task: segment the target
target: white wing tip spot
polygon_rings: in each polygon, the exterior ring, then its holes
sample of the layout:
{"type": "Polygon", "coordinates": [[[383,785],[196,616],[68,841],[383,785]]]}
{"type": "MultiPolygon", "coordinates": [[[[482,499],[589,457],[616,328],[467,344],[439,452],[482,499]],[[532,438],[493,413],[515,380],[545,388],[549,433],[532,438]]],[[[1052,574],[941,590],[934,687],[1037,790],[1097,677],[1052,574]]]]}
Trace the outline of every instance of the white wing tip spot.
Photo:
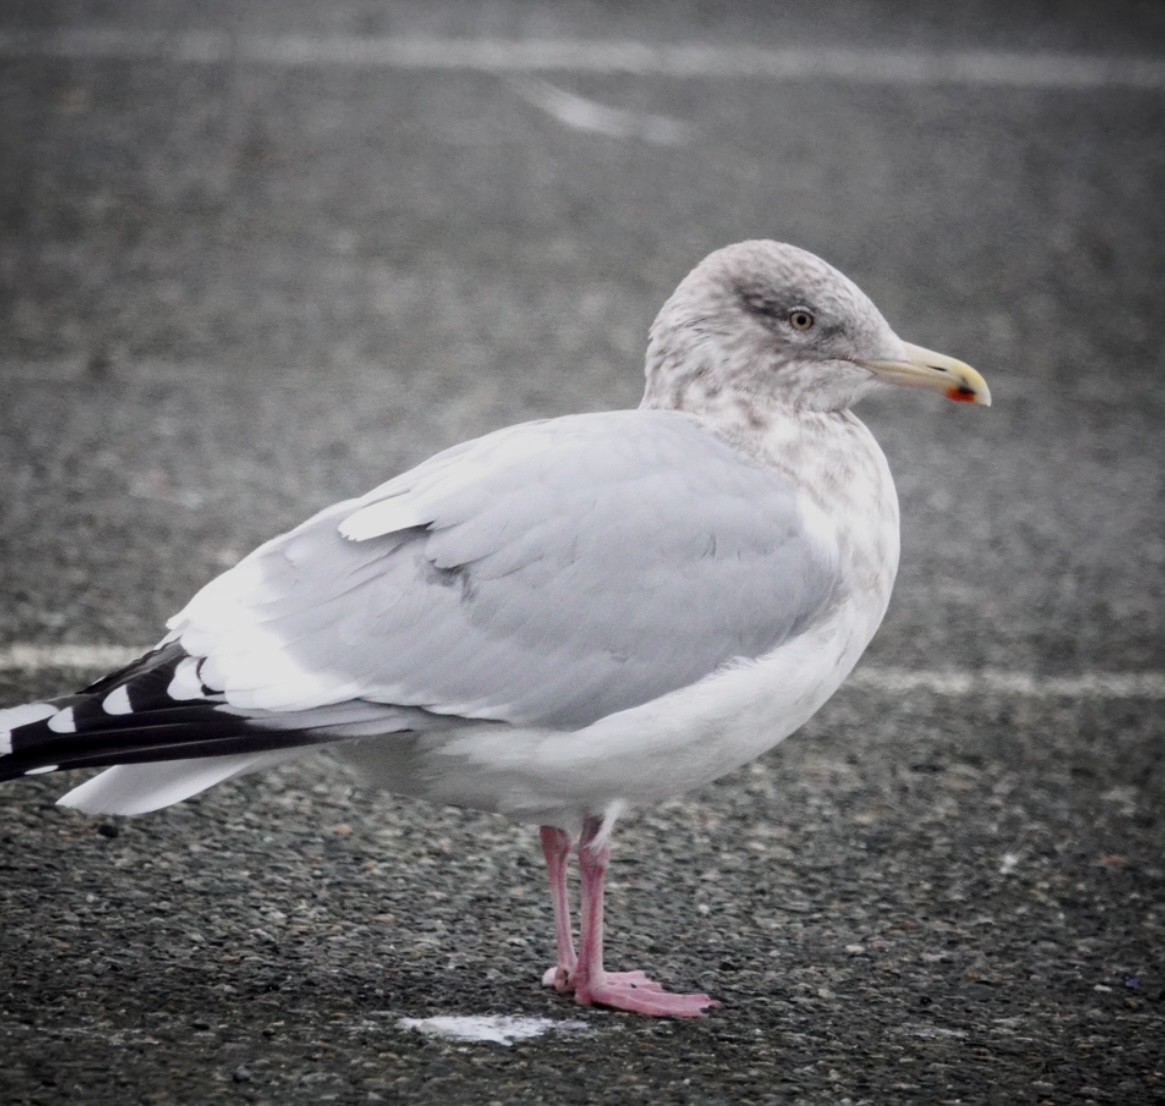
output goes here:
{"type": "Polygon", "coordinates": [[[108,715],[123,715],[132,713],[133,709],[129,696],[128,687],[123,684],[106,696],[102,702],[102,708],[108,715]]]}
{"type": "Polygon", "coordinates": [[[30,776],[44,774],[53,772],[57,770],[59,766],[54,764],[37,767],[28,770],[23,774],[26,776],[30,776]]]}
{"type": "Polygon", "coordinates": [[[12,734],[10,730],[0,731],[0,756],[6,756],[11,754],[13,750],[12,734]]]}
{"type": "Polygon", "coordinates": [[[202,684],[198,670],[199,659],[194,657],[186,657],[176,665],[173,677],[167,688],[167,695],[172,699],[180,701],[203,698],[202,684]]]}
{"type": "Polygon", "coordinates": [[[56,733],[76,733],[76,726],[73,707],[69,707],[58,711],[47,721],[48,728],[56,733]]]}

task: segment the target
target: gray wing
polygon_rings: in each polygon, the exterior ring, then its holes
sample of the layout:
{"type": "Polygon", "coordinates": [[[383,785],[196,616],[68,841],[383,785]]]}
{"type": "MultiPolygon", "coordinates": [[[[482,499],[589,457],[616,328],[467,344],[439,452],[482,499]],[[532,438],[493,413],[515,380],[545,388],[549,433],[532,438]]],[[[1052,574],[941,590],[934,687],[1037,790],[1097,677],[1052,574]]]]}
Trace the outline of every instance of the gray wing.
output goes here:
{"type": "Polygon", "coordinates": [[[232,706],[283,712],[361,700],[469,718],[574,728],[692,683],[733,659],[759,657],[799,631],[829,602],[837,583],[837,552],[831,531],[790,486],[771,472],[748,463],[696,421],[679,413],[641,410],[576,416],[520,425],[453,448],[358,499],[336,505],[264,546],[208,586],[171,622],[172,636],[201,661],[200,681],[223,690],[232,706]]]}

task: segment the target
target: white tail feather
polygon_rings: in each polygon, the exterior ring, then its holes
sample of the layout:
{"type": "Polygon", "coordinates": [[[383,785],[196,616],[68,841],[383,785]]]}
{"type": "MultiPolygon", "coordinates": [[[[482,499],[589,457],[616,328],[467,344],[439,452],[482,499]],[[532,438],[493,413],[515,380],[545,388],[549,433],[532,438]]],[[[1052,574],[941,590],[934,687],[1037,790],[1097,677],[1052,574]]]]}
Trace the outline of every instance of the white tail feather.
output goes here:
{"type": "Polygon", "coordinates": [[[123,765],[110,768],[75,788],[58,800],[58,804],[85,812],[126,815],[144,814],[182,801],[232,777],[249,772],[269,768],[312,751],[311,747],[301,746],[256,754],[240,754],[211,758],[175,760],[152,763],[123,765]]]}

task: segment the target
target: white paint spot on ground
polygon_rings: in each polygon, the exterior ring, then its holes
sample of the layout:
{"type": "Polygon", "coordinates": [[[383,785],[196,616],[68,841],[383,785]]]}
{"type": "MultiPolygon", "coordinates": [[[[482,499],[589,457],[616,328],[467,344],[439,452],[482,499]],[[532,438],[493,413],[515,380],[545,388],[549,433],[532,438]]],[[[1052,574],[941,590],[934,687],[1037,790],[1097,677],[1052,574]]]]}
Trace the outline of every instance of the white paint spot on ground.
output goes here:
{"type": "Polygon", "coordinates": [[[582,1021],[505,1015],[488,1015],[468,1016],[446,1015],[427,1018],[400,1018],[397,1023],[400,1028],[417,1030],[427,1035],[468,1043],[493,1043],[510,1046],[517,1041],[540,1037],[552,1032],[579,1032],[588,1029],[587,1023],[582,1021]]]}
{"type": "Polygon", "coordinates": [[[949,1039],[965,1039],[968,1035],[967,1031],[962,1029],[932,1025],[917,1025],[908,1027],[907,1032],[912,1036],[924,1039],[936,1040],[949,1039]]]}

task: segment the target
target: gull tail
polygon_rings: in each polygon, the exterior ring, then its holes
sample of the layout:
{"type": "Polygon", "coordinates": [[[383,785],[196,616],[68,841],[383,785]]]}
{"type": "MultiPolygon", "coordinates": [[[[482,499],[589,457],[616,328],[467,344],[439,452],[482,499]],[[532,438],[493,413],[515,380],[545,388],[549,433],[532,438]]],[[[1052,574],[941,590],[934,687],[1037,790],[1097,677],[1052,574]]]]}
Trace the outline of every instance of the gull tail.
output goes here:
{"type": "Polygon", "coordinates": [[[312,725],[319,720],[307,712],[293,722],[287,714],[262,721],[237,712],[225,703],[223,695],[198,681],[197,662],[178,644],[170,641],[74,695],[0,710],[0,781],[72,768],[117,766],[72,790],[60,802],[92,812],[141,813],[177,802],[240,773],[270,766],[306,753],[310,747],[351,735],[312,725]]]}

